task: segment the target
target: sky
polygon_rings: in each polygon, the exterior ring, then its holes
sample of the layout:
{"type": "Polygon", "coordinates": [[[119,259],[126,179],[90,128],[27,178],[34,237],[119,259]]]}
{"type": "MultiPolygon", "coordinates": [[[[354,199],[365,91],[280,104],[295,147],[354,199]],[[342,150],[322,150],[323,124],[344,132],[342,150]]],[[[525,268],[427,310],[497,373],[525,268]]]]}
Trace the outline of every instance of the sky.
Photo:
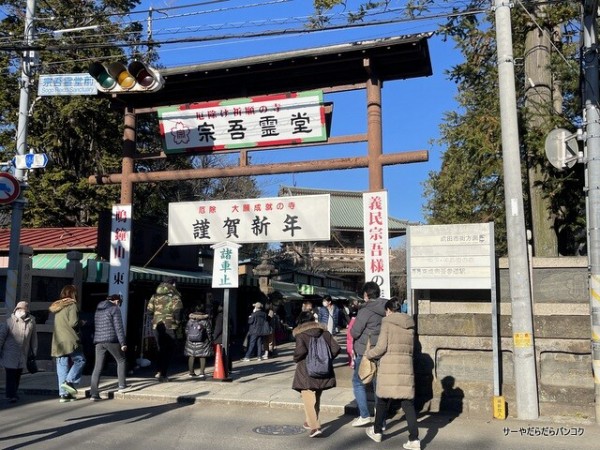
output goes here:
{"type": "MultiPolygon", "coordinates": [[[[312,2],[308,0],[145,0],[128,19],[143,22],[147,32],[150,16],[153,40],[165,41],[190,37],[208,37],[211,41],[163,44],[158,51],[160,65],[170,68],[180,66],[345,43],[435,31],[438,27],[435,20],[408,21],[364,27],[298,34],[290,31],[302,29],[312,11],[312,2]],[[278,36],[258,37],[254,35],[275,30],[287,32],[278,36]],[[230,39],[211,40],[226,35],[236,36],[230,39]]],[[[423,184],[431,171],[439,171],[443,149],[435,143],[445,113],[456,108],[456,85],[447,78],[446,71],[462,60],[452,41],[445,41],[437,34],[428,40],[433,76],[384,83],[382,94],[383,122],[383,153],[429,150],[429,162],[384,167],[384,187],[388,192],[388,214],[398,219],[423,223],[423,184]]],[[[293,185],[305,188],[368,191],[368,174],[365,168],[348,170],[257,177],[264,197],[275,197],[280,185],[293,185]]],[[[325,101],[333,101],[332,136],[366,133],[365,90],[325,95],[325,101]]],[[[260,164],[367,155],[367,143],[298,149],[252,152],[252,161],[260,164]]],[[[368,21],[398,20],[406,0],[390,0],[388,12],[376,11],[368,21]]],[[[345,9],[339,7],[330,18],[335,25],[347,24],[345,13],[357,10],[361,2],[349,0],[345,9]]]]}

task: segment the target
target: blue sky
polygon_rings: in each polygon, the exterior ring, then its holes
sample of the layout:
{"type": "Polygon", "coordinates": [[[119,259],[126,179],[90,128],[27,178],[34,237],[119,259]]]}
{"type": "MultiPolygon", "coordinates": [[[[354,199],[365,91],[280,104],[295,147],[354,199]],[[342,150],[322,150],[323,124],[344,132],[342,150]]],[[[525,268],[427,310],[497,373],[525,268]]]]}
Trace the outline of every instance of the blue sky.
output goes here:
{"type": "MultiPolygon", "coordinates": [[[[435,20],[412,21],[342,30],[305,34],[286,34],[274,37],[249,37],[253,33],[262,33],[273,30],[298,30],[311,12],[312,4],[309,0],[151,0],[143,2],[137,10],[141,12],[126,19],[147,22],[149,6],[153,8],[153,39],[161,41],[185,37],[236,35],[234,39],[164,45],[158,50],[161,65],[170,67],[222,60],[373,39],[432,31],[437,28],[435,20]]],[[[431,142],[439,137],[439,127],[445,112],[455,109],[456,86],[445,75],[446,70],[460,61],[460,55],[450,40],[445,42],[435,34],[429,41],[433,75],[425,78],[385,82],[383,90],[383,153],[419,150],[429,150],[429,162],[384,167],[384,187],[388,190],[389,216],[422,223],[423,185],[429,172],[440,170],[442,148],[431,142]]],[[[363,191],[369,188],[367,169],[348,170],[258,177],[264,196],[275,196],[280,185],[295,185],[299,187],[363,191]]],[[[366,132],[365,91],[353,91],[326,96],[325,100],[334,102],[332,136],[366,132]]],[[[366,143],[288,150],[253,152],[253,162],[262,163],[358,156],[366,156],[367,148],[366,143]]],[[[389,4],[390,12],[373,14],[368,20],[393,20],[399,17],[404,0],[392,0],[389,4]]],[[[337,9],[331,20],[336,24],[346,23],[342,13],[356,10],[361,1],[349,0],[346,9],[337,9]]]]}

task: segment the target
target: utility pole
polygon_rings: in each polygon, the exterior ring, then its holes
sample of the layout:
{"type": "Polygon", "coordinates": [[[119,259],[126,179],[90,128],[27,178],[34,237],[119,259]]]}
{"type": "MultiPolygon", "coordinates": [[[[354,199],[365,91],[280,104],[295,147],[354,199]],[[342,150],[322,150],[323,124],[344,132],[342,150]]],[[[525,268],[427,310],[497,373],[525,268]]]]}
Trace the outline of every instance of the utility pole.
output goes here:
{"type": "MultiPolygon", "coordinates": [[[[552,110],[553,81],[550,66],[551,32],[544,26],[539,27],[533,20],[526,36],[524,58],[525,84],[525,107],[527,114],[527,120],[524,126],[531,132],[546,136],[550,129],[547,118],[547,112],[552,110]]],[[[527,170],[528,176],[533,238],[533,255],[540,257],[558,257],[557,235],[554,226],[554,215],[550,215],[551,207],[550,199],[545,196],[540,183],[543,179],[542,166],[536,156],[543,151],[543,147],[529,149],[527,170]]],[[[534,17],[543,18],[548,6],[544,0],[537,0],[530,5],[534,8],[534,17]]]]}
{"type": "Polygon", "coordinates": [[[519,138],[518,128],[510,9],[512,4],[507,0],[494,0],[496,30],[502,146],[509,271],[510,290],[512,310],[513,352],[514,377],[518,418],[528,420],[537,419],[539,415],[535,353],[533,334],[533,324],[526,233],[524,217],[519,138]]]}
{"type": "MultiPolygon", "coordinates": [[[[12,312],[18,300],[19,290],[19,256],[21,225],[25,201],[23,194],[26,183],[26,171],[22,169],[15,169],[15,177],[21,184],[21,195],[12,205],[10,245],[5,298],[5,303],[8,313],[12,312]]],[[[37,57],[34,51],[28,49],[23,52],[21,69],[19,110],[17,132],[16,155],[23,155],[27,154],[28,121],[31,81],[32,83],[33,70],[37,57]]],[[[35,32],[34,17],[36,0],[27,0],[24,37],[25,35],[25,47],[29,48],[33,41],[35,32]]]]}
{"type": "Polygon", "coordinates": [[[585,0],[584,4],[583,29],[583,57],[584,85],[583,92],[586,153],[585,157],[586,169],[587,217],[590,309],[592,337],[591,341],[592,363],[595,391],[595,409],[596,423],[600,423],[600,216],[600,117],[598,103],[600,99],[599,90],[599,66],[598,55],[597,28],[598,0],[585,0]]]}

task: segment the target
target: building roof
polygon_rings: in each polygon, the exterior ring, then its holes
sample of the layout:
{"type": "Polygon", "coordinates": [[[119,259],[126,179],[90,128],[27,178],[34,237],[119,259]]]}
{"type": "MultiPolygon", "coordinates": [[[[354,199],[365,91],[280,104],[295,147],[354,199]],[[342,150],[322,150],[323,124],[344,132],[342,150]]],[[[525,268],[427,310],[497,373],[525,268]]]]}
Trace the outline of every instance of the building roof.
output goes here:
{"type": "Polygon", "coordinates": [[[163,88],[155,92],[148,92],[118,96],[113,101],[120,104],[125,103],[134,108],[145,108],[255,96],[272,93],[310,90],[345,85],[364,85],[368,77],[364,62],[369,58],[371,66],[382,81],[429,76],[433,73],[427,44],[432,32],[399,36],[255,56],[169,68],[158,70],[165,81],[163,88]]]}
{"type": "MultiPolygon", "coordinates": [[[[331,230],[352,231],[362,231],[364,229],[363,218],[363,191],[357,191],[327,190],[284,186],[280,186],[279,195],[284,196],[316,195],[325,194],[330,194],[330,206],[331,230]]],[[[388,229],[389,237],[395,237],[405,235],[408,226],[417,224],[392,217],[388,217],[388,229]]]]}
{"type": "MultiPolygon", "coordinates": [[[[98,231],[97,227],[62,227],[58,228],[25,228],[21,229],[20,238],[20,244],[32,247],[34,251],[44,250],[49,251],[69,251],[74,250],[81,251],[90,250],[95,251],[97,246],[97,237],[98,231]]],[[[11,233],[11,229],[2,228],[0,231],[0,251],[5,252],[9,251],[11,233]]]]}

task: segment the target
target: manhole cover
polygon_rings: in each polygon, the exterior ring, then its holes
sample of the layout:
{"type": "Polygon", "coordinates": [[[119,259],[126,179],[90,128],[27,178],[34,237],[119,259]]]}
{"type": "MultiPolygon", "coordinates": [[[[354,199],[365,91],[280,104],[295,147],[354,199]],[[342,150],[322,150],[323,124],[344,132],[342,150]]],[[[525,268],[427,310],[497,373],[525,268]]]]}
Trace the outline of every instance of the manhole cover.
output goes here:
{"type": "Polygon", "coordinates": [[[300,426],[284,425],[264,425],[256,428],[253,431],[259,434],[268,435],[276,435],[287,436],[301,434],[307,432],[304,428],[300,426]]]}

